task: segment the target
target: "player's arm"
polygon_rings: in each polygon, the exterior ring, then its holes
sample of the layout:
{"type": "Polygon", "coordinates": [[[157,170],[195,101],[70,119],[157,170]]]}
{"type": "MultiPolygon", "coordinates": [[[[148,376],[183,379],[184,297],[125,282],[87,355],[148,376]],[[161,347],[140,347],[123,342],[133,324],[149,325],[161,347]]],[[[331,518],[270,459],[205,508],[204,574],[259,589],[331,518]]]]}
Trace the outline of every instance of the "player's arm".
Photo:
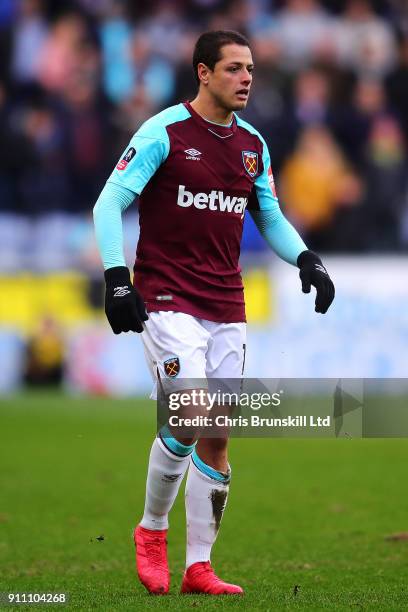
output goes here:
{"type": "Polygon", "coordinates": [[[279,257],[288,262],[299,267],[303,293],[309,293],[312,285],[316,288],[315,312],[326,313],[334,298],[335,292],[334,286],[319,256],[309,250],[296,230],[282,213],[276,193],[273,176],[270,164],[270,158],[266,143],[263,140],[263,172],[257,177],[253,194],[249,208],[249,211],[261,234],[272,249],[276,252],[279,257]]]}
{"type": "Polygon", "coordinates": [[[132,139],[109,178],[95,205],[93,213],[97,245],[103,262],[106,287],[105,300],[105,312],[113,331],[117,334],[128,331],[143,332],[142,322],[148,319],[143,300],[136,288],[133,287],[125,260],[123,244],[122,214],[144,188],[168,154],[169,147],[166,129],[159,126],[152,125],[147,122],[132,139]]]}

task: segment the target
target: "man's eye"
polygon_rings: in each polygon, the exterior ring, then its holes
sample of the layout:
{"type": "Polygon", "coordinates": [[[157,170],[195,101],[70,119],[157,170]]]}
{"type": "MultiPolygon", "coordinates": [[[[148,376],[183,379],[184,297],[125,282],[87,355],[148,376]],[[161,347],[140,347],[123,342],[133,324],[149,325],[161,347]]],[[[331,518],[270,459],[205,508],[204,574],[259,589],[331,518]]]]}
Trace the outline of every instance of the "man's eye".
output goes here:
{"type": "MultiPolygon", "coordinates": [[[[232,67],[228,68],[228,72],[229,71],[234,73],[239,71],[240,69],[240,67],[239,67],[235,66],[237,67],[232,67]]],[[[253,67],[251,67],[247,69],[247,70],[251,75],[253,71],[253,67]]]]}

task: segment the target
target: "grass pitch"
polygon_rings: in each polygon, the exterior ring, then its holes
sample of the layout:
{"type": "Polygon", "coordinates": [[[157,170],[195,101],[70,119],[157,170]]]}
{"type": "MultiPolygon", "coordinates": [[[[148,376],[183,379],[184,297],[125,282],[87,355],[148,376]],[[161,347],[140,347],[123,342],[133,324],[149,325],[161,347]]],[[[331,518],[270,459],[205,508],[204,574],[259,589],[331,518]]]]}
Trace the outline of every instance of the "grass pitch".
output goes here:
{"type": "MultiPolygon", "coordinates": [[[[120,401],[100,398],[71,399],[55,394],[25,394],[1,401],[0,586],[1,592],[68,592],[69,602],[64,609],[141,610],[241,609],[248,610],[406,610],[408,606],[408,541],[401,532],[408,532],[407,462],[408,440],[339,439],[333,440],[257,439],[231,441],[230,458],[233,470],[230,499],[212,559],[219,576],[242,585],[247,593],[243,598],[178,595],[185,553],[185,524],[183,500],[181,493],[170,516],[169,553],[172,575],[171,596],[149,597],[135,577],[131,530],[140,518],[143,506],[146,468],[150,444],[154,434],[155,410],[153,402],[137,400],[120,401]]],[[[59,606],[42,604],[35,609],[63,609],[59,606]]],[[[20,604],[19,609],[33,609],[20,604]]]]}

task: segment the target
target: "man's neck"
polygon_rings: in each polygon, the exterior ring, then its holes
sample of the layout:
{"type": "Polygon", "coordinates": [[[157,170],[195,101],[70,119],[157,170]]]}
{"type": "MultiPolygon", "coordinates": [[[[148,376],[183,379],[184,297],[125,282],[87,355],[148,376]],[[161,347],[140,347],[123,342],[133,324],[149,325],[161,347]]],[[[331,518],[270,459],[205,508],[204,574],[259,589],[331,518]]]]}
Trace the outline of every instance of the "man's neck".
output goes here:
{"type": "Polygon", "coordinates": [[[199,94],[190,104],[194,110],[196,112],[204,119],[216,124],[229,126],[231,124],[233,117],[233,112],[220,107],[211,99],[204,100],[204,97],[199,94]]]}

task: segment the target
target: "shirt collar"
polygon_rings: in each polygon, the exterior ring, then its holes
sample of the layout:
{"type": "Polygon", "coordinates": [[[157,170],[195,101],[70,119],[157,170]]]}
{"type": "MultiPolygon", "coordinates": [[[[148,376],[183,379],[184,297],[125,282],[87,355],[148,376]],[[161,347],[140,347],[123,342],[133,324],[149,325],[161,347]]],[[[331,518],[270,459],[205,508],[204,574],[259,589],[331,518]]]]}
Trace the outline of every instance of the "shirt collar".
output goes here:
{"type": "Polygon", "coordinates": [[[185,102],[184,105],[190,113],[192,117],[196,122],[209,131],[215,135],[222,139],[227,138],[233,135],[237,128],[237,123],[236,118],[234,112],[231,126],[226,126],[220,125],[206,120],[194,110],[189,102],[185,102]]]}

